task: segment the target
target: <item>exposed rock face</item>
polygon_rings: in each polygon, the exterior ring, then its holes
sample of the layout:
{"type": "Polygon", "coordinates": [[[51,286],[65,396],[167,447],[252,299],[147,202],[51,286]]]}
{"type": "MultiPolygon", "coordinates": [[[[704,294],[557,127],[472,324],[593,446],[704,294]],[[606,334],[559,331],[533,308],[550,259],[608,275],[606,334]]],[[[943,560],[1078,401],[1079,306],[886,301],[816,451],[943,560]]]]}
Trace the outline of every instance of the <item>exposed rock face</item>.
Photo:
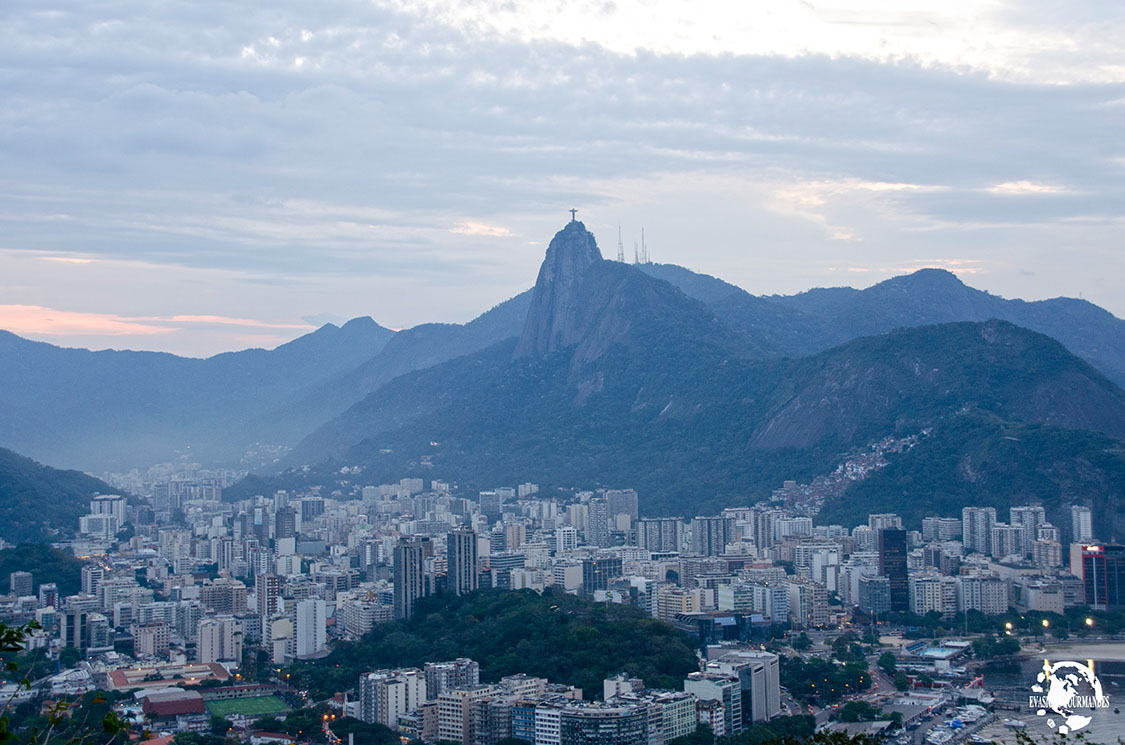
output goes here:
{"type": "Polygon", "coordinates": [[[591,266],[602,263],[603,258],[592,234],[588,232],[582,222],[572,221],[553,237],[539,272],[530,307],[519,343],[515,352],[515,357],[544,356],[554,351],[576,345],[582,340],[586,330],[583,319],[587,314],[579,287],[586,272],[591,266]]]}

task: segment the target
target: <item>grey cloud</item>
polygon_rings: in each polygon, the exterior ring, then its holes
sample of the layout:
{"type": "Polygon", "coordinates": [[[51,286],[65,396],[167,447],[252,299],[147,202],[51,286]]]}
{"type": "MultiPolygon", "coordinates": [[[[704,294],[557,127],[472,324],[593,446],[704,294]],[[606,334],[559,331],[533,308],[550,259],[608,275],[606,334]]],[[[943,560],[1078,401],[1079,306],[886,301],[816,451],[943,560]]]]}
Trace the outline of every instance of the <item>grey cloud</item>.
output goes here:
{"type": "MultiPolygon", "coordinates": [[[[280,2],[257,8],[233,4],[53,3],[51,15],[37,2],[11,2],[0,32],[13,42],[0,52],[0,173],[2,226],[7,247],[84,251],[100,255],[279,274],[371,274],[410,277],[484,277],[509,260],[501,241],[456,236],[447,232],[466,217],[526,222],[564,202],[610,205],[594,182],[619,177],[640,178],[701,171],[744,178],[781,170],[804,179],[856,179],[946,186],[948,191],[886,194],[883,200],[931,222],[1007,223],[1121,215],[1125,203],[1119,134],[1125,127],[1124,85],[1035,85],[1004,82],[976,73],[933,66],[820,57],[617,55],[596,47],[475,37],[374,4],[280,2]],[[1067,193],[1032,197],[998,196],[982,191],[998,183],[1023,180],[1056,185],[1067,193]],[[46,204],[19,195],[29,184],[58,196],[46,204]],[[286,207],[299,202],[331,206],[324,213],[303,215],[286,207]]],[[[1041,2],[1046,21],[1058,7],[1041,2]]],[[[512,237],[522,243],[544,235],[512,237]]]]}

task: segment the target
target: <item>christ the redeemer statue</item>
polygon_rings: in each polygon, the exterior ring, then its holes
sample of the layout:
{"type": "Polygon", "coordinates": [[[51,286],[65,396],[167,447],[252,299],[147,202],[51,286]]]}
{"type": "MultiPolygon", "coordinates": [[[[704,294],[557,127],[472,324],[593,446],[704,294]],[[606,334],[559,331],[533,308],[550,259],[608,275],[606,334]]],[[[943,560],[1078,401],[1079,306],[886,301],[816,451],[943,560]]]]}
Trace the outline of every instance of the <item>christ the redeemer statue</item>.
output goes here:
{"type": "Polygon", "coordinates": [[[572,218],[571,222],[576,222],[576,214],[577,210],[573,208],[569,210],[572,214],[572,218]]]}

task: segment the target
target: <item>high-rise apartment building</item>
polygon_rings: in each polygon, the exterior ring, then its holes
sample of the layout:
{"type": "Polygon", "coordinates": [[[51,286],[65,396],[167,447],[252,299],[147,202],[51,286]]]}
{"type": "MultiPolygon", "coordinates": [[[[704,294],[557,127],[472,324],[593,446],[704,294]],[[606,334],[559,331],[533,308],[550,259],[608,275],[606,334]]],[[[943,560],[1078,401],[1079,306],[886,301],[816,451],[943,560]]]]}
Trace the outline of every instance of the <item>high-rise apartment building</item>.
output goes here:
{"type": "Polygon", "coordinates": [[[856,603],[860,609],[877,619],[881,616],[891,611],[890,594],[890,583],[888,577],[868,574],[860,574],[857,580],[857,592],[856,603]]]}
{"type": "Polygon", "coordinates": [[[477,564],[478,550],[476,532],[468,528],[459,528],[447,534],[447,589],[457,595],[467,594],[479,588],[479,577],[477,564]]]}
{"type": "Polygon", "coordinates": [[[555,543],[556,553],[568,552],[576,550],[578,546],[578,530],[572,526],[561,526],[555,529],[555,543]]]}
{"type": "Polygon", "coordinates": [[[911,612],[923,616],[932,611],[940,613],[943,617],[948,619],[956,615],[958,608],[958,584],[956,578],[944,576],[934,572],[915,572],[909,578],[909,607],[911,612]]]}
{"type": "Polygon", "coordinates": [[[692,519],[691,528],[691,547],[692,553],[698,556],[719,556],[725,553],[726,545],[736,538],[736,523],[734,519],[726,518],[719,516],[711,517],[696,517],[692,519]]]}
{"type": "Polygon", "coordinates": [[[413,538],[405,538],[400,540],[393,553],[394,601],[394,614],[397,619],[409,618],[413,613],[415,601],[425,594],[425,582],[423,562],[423,546],[420,540],[413,538]]]}
{"type": "Polygon", "coordinates": [[[258,574],[255,581],[257,615],[267,620],[279,611],[279,601],[281,590],[281,584],[280,577],[272,573],[258,574]]]}
{"type": "Polygon", "coordinates": [[[607,490],[605,496],[609,509],[609,513],[611,517],[621,514],[626,514],[634,521],[639,518],[639,502],[637,492],[631,489],[619,490],[607,490]]]}
{"type": "Polygon", "coordinates": [[[235,614],[247,612],[247,589],[244,583],[239,580],[221,577],[200,587],[200,599],[203,605],[221,614],[235,614]]]}
{"type": "Polygon", "coordinates": [[[824,585],[799,577],[791,577],[786,583],[788,590],[788,604],[789,618],[795,625],[806,628],[821,627],[828,623],[828,599],[827,590],[824,585]]]}
{"type": "Polygon", "coordinates": [[[925,517],[922,521],[922,536],[924,541],[948,541],[958,539],[962,536],[963,525],[962,520],[956,518],[936,517],[925,517]]]}
{"type": "Polygon", "coordinates": [[[243,634],[241,623],[233,617],[216,617],[201,620],[198,625],[197,660],[203,663],[223,661],[241,662],[243,649],[243,634]]]}
{"type": "Polygon", "coordinates": [[[399,716],[413,712],[428,700],[425,677],[422,671],[416,668],[384,670],[361,675],[359,689],[360,719],[370,723],[380,723],[396,730],[399,716]]]}
{"type": "Polygon", "coordinates": [[[883,529],[878,532],[879,574],[889,580],[891,611],[909,611],[909,596],[907,562],[907,540],[906,531],[899,529],[883,529]]]}
{"type": "Polygon", "coordinates": [[[82,567],[81,572],[81,593],[96,597],[98,588],[105,575],[105,571],[100,565],[89,564],[82,567]]]}
{"type": "Polygon", "coordinates": [[[585,534],[586,544],[604,549],[610,545],[609,534],[609,527],[610,513],[607,501],[599,498],[590,499],[588,506],[587,527],[585,534]]]}
{"type": "Polygon", "coordinates": [[[313,521],[325,513],[325,502],[323,498],[317,497],[308,497],[301,500],[300,504],[302,525],[313,521]]]}
{"type": "MultiPolygon", "coordinates": [[[[646,704],[636,703],[569,703],[560,709],[558,745],[586,745],[590,743],[601,745],[649,745],[660,736],[656,731],[650,733],[650,707],[646,704]]],[[[651,713],[659,716],[659,712],[653,709],[651,713]]],[[[658,726],[654,721],[653,730],[658,726]]],[[[662,720],[658,720],[662,730],[662,720]]]]}
{"type": "Polygon", "coordinates": [[[9,574],[9,583],[10,593],[17,597],[31,596],[33,593],[33,576],[31,572],[21,571],[16,571],[9,574]]]}
{"type": "Polygon", "coordinates": [[[167,654],[170,642],[170,628],[168,624],[161,622],[134,626],[132,632],[134,647],[134,657],[159,657],[167,654]]]}
{"type": "Polygon", "coordinates": [[[1024,543],[1026,532],[1024,526],[1012,525],[1006,523],[998,522],[992,525],[990,539],[990,555],[998,559],[1014,556],[1021,557],[1025,554],[1024,543]]]}
{"type": "Polygon", "coordinates": [[[106,515],[114,518],[118,526],[125,525],[127,518],[127,502],[124,496],[118,495],[101,495],[94,498],[90,503],[90,514],[95,515],[106,515]]]}
{"type": "Polygon", "coordinates": [[[424,670],[427,694],[430,700],[435,700],[440,694],[460,687],[473,686],[479,684],[479,665],[476,661],[466,658],[460,658],[451,661],[431,663],[425,663],[424,670]]]}
{"type": "Polygon", "coordinates": [[[894,513],[881,513],[879,514],[873,514],[869,515],[868,525],[872,530],[877,531],[885,529],[895,529],[902,530],[902,517],[894,513]]]}
{"type": "Polygon", "coordinates": [[[683,542],[683,519],[678,517],[646,518],[638,521],[636,527],[637,544],[640,548],[653,552],[681,552],[683,542]]]}
{"type": "Polygon", "coordinates": [[[721,655],[707,665],[708,670],[715,670],[721,673],[738,676],[741,688],[741,703],[744,726],[749,726],[753,723],[767,721],[780,713],[780,684],[779,659],[777,655],[763,651],[732,651],[721,655]]]}
{"type": "Polygon", "coordinates": [[[56,583],[44,583],[39,586],[38,594],[39,598],[39,606],[42,608],[53,607],[58,608],[60,599],[56,583]]]}
{"type": "Polygon", "coordinates": [[[1071,506],[1072,532],[1072,542],[1077,543],[1086,543],[1092,541],[1094,537],[1092,526],[1092,510],[1088,507],[1077,505],[1071,506]]]}
{"type": "Polygon", "coordinates": [[[89,612],[83,608],[65,608],[60,615],[60,639],[64,647],[73,647],[83,651],[87,648],[89,639],[88,626],[89,612]]]}
{"type": "Polygon", "coordinates": [[[473,715],[476,702],[494,695],[501,690],[494,686],[477,684],[446,691],[437,696],[439,711],[439,740],[470,745],[475,742],[474,721],[473,715]]]}
{"type": "Polygon", "coordinates": [[[738,676],[722,673],[702,672],[689,674],[684,683],[684,691],[695,695],[699,701],[715,701],[722,704],[724,721],[723,729],[728,734],[735,734],[743,730],[742,693],[738,676]]]}
{"type": "Polygon", "coordinates": [[[1025,556],[1030,554],[1032,544],[1037,538],[1039,526],[1046,523],[1045,509],[1041,506],[1033,505],[1031,506],[1015,506],[1010,508],[1010,524],[1020,528],[1022,532],[1021,550],[1025,556]]]}
{"type": "Polygon", "coordinates": [[[275,539],[292,538],[296,536],[296,512],[294,508],[290,507],[286,507],[278,510],[275,514],[275,531],[274,535],[275,539]]]}
{"type": "Polygon", "coordinates": [[[584,560],[582,565],[583,575],[583,595],[592,596],[597,590],[606,590],[610,580],[622,576],[622,560],[620,556],[612,556],[598,555],[584,560]]]}
{"type": "Polygon", "coordinates": [[[1090,544],[1081,546],[1082,581],[1084,585],[1086,603],[1096,610],[1119,610],[1125,606],[1125,549],[1122,545],[1090,544]]]}
{"type": "Polygon", "coordinates": [[[316,656],[325,650],[327,639],[326,631],[327,627],[326,604],[324,600],[317,598],[310,598],[296,602],[294,627],[295,649],[296,658],[302,659],[316,656]]]}
{"type": "Polygon", "coordinates": [[[962,611],[975,610],[987,615],[998,615],[1008,612],[1009,603],[1007,583],[1002,579],[996,576],[975,574],[961,576],[957,578],[959,586],[959,606],[962,611]]]}
{"type": "Polygon", "coordinates": [[[962,511],[962,540],[966,554],[974,552],[987,554],[991,552],[991,528],[997,521],[996,509],[992,507],[965,507],[962,511]]]}
{"type": "Polygon", "coordinates": [[[479,500],[480,512],[487,517],[490,522],[499,520],[502,514],[504,499],[504,495],[496,490],[479,492],[479,500]]]}
{"type": "Polygon", "coordinates": [[[489,556],[489,567],[492,577],[494,587],[504,589],[512,589],[511,572],[515,569],[525,568],[527,558],[525,554],[518,552],[503,551],[489,556]]]}

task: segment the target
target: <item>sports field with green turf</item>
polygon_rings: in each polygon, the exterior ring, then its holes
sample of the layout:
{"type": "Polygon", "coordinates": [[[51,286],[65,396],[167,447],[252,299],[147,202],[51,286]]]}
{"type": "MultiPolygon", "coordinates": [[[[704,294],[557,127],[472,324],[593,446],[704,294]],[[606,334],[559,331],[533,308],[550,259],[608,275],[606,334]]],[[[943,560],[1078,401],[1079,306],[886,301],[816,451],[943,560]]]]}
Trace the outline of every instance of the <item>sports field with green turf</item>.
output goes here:
{"type": "Polygon", "coordinates": [[[233,715],[262,716],[281,713],[288,711],[288,707],[280,697],[272,695],[259,697],[210,701],[205,704],[209,713],[216,716],[225,717],[233,715]]]}

